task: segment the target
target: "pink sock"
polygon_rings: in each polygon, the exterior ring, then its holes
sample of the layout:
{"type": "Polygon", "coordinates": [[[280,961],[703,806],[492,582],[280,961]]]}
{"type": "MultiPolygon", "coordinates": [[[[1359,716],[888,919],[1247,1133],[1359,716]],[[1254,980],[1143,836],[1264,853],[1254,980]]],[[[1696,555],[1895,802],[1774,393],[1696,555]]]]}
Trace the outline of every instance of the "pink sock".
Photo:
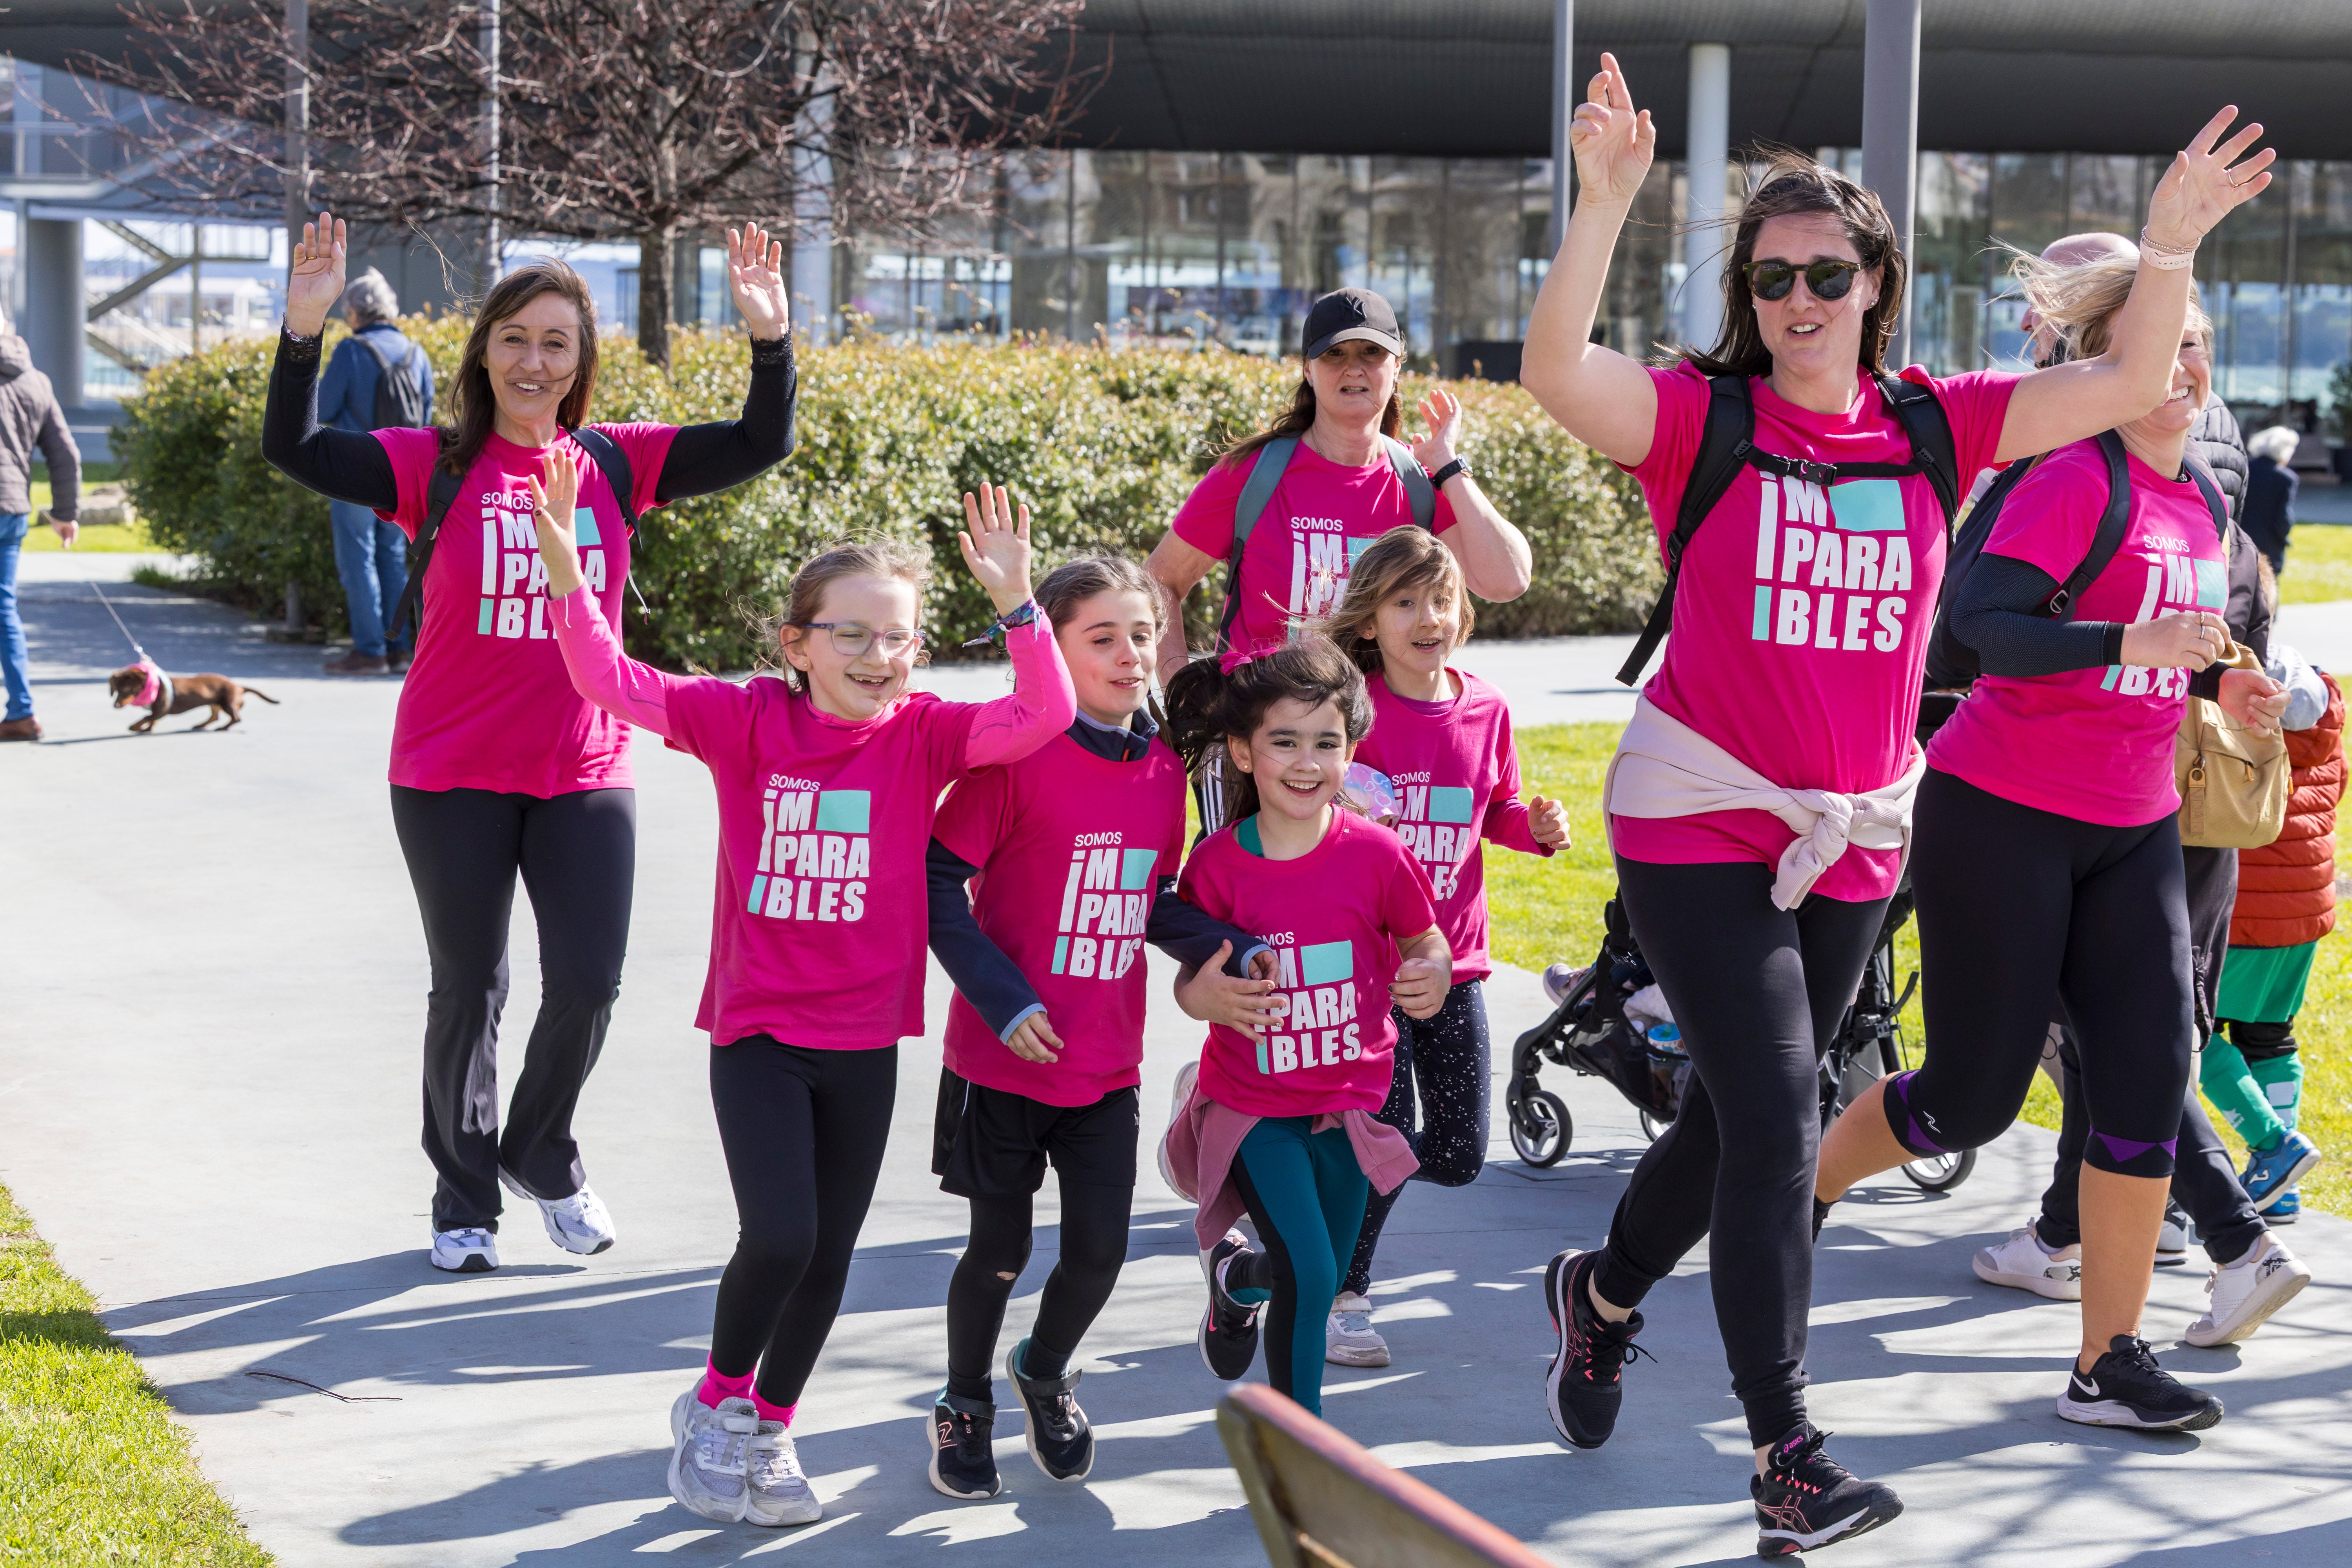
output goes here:
{"type": "Polygon", "coordinates": [[[715,1365],[707,1363],[706,1374],[698,1393],[698,1399],[704,1405],[714,1408],[725,1399],[754,1397],[751,1391],[753,1373],[749,1372],[739,1376],[729,1376],[719,1372],[715,1365]]]}
{"type": "Polygon", "coordinates": [[[797,1403],[790,1405],[780,1405],[769,1401],[753,1389],[748,1394],[755,1405],[761,1420],[778,1422],[788,1427],[797,1409],[797,1403]]]}

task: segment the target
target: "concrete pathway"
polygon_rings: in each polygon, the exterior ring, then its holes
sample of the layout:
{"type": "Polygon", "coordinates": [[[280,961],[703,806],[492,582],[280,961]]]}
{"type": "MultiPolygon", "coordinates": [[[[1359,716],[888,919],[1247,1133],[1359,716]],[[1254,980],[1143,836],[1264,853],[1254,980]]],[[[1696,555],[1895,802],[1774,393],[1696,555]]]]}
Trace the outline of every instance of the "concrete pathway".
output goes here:
{"type": "MultiPolygon", "coordinates": [[[[966,1222],[925,1169],[937,1039],[903,1047],[897,1134],[845,1310],[803,1408],[802,1448],[831,1517],[793,1534],[709,1528],[670,1503],[664,1487],[667,1405],[699,1367],[732,1221],[692,1014],[705,954],[713,805],[700,765],[652,743],[638,747],[643,839],[628,985],[580,1121],[594,1182],[619,1220],[621,1245],[593,1261],[556,1252],[525,1215],[502,1233],[507,1268],[488,1279],[435,1276],[423,1262],[430,1173],[416,1146],[416,1036],[426,969],[381,781],[395,683],[320,679],[315,650],[274,647],[218,606],[131,586],[105,590],[167,668],[251,678],[276,698],[232,733],[127,735],[101,679],[130,655],[86,586],[42,571],[25,588],[48,744],[0,748],[1,898],[0,1172],[194,1432],[205,1469],[284,1563],[332,1565],[790,1562],[1251,1563],[1263,1560],[1211,1422],[1216,1390],[1192,1345],[1202,1298],[1184,1207],[1144,1164],[1126,1279],[1087,1348],[1085,1400],[1103,1436],[1091,1485],[1051,1486],[1025,1460],[1015,1417],[999,1426],[1006,1493],[987,1504],[950,1504],[924,1483],[925,1414],[943,1374],[942,1300],[966,1222]]],[[[2322,1279],[2250,1346],[2218,1353],[2172,1346],[2202,1301],[2200,1267],[2165,1271],[2147,1323],[2170,1364],[2222,1393],[2231,1418],[2200,1436],[2154,1438],[2069,1426],[2052,1415],[2075,1312],[1977,1283],[1969,1252],[2023,1220],[2047,1168],[2048,1135],[2022,1128],[1990,1150],[1970,1183],[1944,1197],[1884,1183],[1841,1209],[1821,1251],[1811,1355],[1817,1415],[1850,1464],[1900,1485],[1910,1514],[1836,1554],[1841,1564],[2105,1565],[2273,1555],[2299,1562],[2352,1561],[2352,1226],[2315,1215],[2290,1234],[2322,1279]]],[[[1485,1177],[1465,1191],[1410,1190],[1391,1226],[1376,1295],[1396,1366],[1332,1377],[1331,1420],[1567,1565],[1733,1562],[1752,1550],[1743,1437],[1715,1331],[1703,1254],[1658,1289],[1617,1441],[1573,1455],[1553,1438],[1538,1402],[1548,1343],[1538,1270],[1557,1247],[1600,1238],[1641,1138],[1622,1100],[1555,1071],[1579,1124],[1571,1156],[1548,1172],[1522,1167],[1498,1140],[1485,1177]]],[[[1154,1130],[1192,1034],[1163,1004],[1150,1036],[1144,1117],[1154,1130]]],[[[535,951],[519,900],[508,1070],[527,1030],[535,951]]],[[[1541,1014],[1532,978],[1507,972],[1489,998],[1504,1042],[1541,1014]]],[[[1056,1243],[1051,1189],[1008,1337],[1023,1331],[1056,1243]]],[[[1567,656],[1495,647],[1551,670],[1567,656]]]]}

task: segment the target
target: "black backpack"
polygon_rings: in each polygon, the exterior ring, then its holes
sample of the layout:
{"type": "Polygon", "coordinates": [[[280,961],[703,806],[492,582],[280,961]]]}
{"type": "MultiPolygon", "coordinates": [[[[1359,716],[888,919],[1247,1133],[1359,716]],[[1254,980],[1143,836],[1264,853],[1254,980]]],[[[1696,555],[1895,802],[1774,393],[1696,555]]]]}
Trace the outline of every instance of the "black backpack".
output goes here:
{"type": "Polygon", "coordinates": [[[423,389],[414,369],[419,351],[414,342],[404,339],[404,351],[396,364],[367,331],[353,334],[377,362],[381,373],[374,392],[371,429],[421,426],[426,424],[423,389]]]}
{"type": "Polygon", "coordinates": [[[1958,510],[1957,449],[1948,421],[1930,387],[1880,373],[1874,377],[1885,405],[1908,437],[1913,455],[1911,462],[1829,464],[1790,458],[1754,447],[1755,416],[1748,376],[1730,374],[1708,377],[1710,398],[1702,438],[1665,551],[1667,574],[1659,598],[1617,678],[1624,686],[1638,686],[1643,670],[1670,627],[1681,560],[1694,534],[1744,467],[1828,487],[1847,479],[1897,478],[1925,474],[1943,508],[1948,530],[1958,510]]]}

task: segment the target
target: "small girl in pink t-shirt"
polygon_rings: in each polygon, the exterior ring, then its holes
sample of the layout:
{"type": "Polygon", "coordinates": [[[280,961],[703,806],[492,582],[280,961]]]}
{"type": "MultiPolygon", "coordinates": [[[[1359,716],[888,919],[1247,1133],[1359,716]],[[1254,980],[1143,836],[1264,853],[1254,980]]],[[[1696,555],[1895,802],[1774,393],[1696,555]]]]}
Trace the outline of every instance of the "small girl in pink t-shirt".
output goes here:
{"type": "Polygon", "coordinates": [[[1324,1321],[1359,1236],[1370,1190],[1393,1191],[1416,1165],[1402,1136],[1372,1116],[1389,1099],[1395,1034],[1391,1005],[1419,1020],[1433,1016],[1444,1001],[1453,963],[1428,878],[1396,834],[1334,805],[1342,779],[1373,718],[1361,673],[1329,642],[1318,638],[1269,653],[1223,675],[1210,660],[1192,664],[1169,686],[1170,730],[1189,765],[1219,746],[1242,780],[1234,824],[1202,841],[1185,866],[1180,890],[1204,912],[1255,933],[1274,950],[1279,1012],[1269,1025],[1244,1029],[1215,1022],[1203,1046],[1198,1076],[1167,1135],[1165,1166],[1200,1205],[1195,1224],[1210,1294],[1198,1341],[1211,1372],[1228,1382],[1245,1374],[1256,1349],[1258,1304],[1272,1297],[1266,1364],[1272,1386],[1319,1415],[1324,1321]],[[1268,1250],[1252,1251],[1227,1226],[1246,1209],[1268,1250]]]}
{"type": "Polygon", "coordinates": [[[669,1489],[688,1510],[719,1522],[806,1523],[823,1513],[798,1462],[788,1425],[835,1315],[884,1152],[897,1085],[897,1039],[922,1032],[924,862],[939,795],[973,768],[1020,760],[1069,724],[1075,710],[1067,671],[1029,595],[1028,514],[1000,489],[965,496],[964,560],[996,607],[1017,682],[1013,695],[986,704],[955,704],[906,688],[922,640],[915,627],[925,572],[919,558],[890,543],[841,543],[802,567],[778,632],[784,679],[673,677],[625,657],[583,585],[572,521],[578,473],[560,448],[532,485],[535,523],[549,574],[550,620],[572,683],[593,704],[704,760],[719,794],[719,837],[711,957],[698,1024],[711,1034],[711,1091],[741,1229],[719,1288],[708,1368],[673,1405],[669,1489]]]}

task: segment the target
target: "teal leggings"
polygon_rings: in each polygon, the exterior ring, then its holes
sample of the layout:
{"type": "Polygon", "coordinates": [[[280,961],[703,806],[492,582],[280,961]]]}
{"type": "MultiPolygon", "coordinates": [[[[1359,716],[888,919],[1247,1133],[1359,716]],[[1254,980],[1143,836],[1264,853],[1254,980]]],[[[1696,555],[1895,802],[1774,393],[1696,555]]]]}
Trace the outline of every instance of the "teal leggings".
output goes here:
{"type": "Polygon", "coordinates": [[[1310,1133],[1311,1117],[1260,1119],[1243,1140],[1232,1172],[1271,1264],[1270,1300],[1264,1335],[1270,1385],[1319,1416],[1324,1351],[1324,1324],[1361,1227],[1370,1187],[1343,1129],[1310,1133]]]}

